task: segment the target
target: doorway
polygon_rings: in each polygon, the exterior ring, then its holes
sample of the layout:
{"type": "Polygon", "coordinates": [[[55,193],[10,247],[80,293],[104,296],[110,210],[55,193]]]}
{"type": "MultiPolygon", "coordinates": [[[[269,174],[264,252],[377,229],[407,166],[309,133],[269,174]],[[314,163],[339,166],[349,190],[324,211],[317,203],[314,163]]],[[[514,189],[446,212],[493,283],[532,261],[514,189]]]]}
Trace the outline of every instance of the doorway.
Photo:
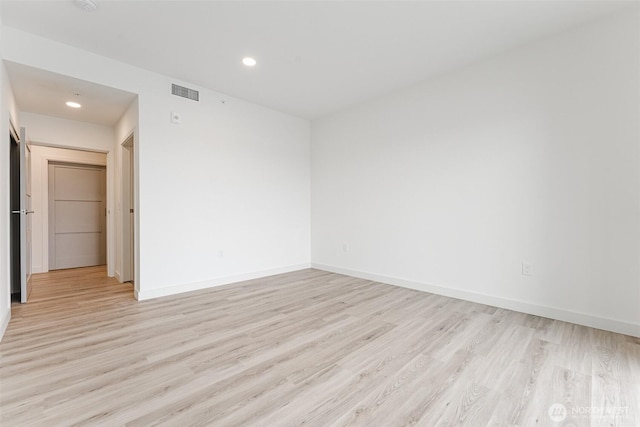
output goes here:
{"type": "Polygon", "coordinates": [[[12,301],[20,301],[20,276],[21,263],[20,220],[20,215],[12,212],[20,211],[20,158],[19,147],[17,139],[11,131],[10,136],[10,209],[12,213],[10,218],[10,236],[11,248],[10,252],[11,278],[11,297],[12,301]]]}
{"type": "Polygon", "coordinates": [[[9,235],[10,241],[10,289],[12,301],[26,303],[30,292],[31,268],[31,218],[32,210],[30,170],[30,148],[27,142],[25,128],[21,128],[19,137],[12,122],[10,125],[10,157],[9,161],[10,171],[10,231],[9,235]]]}
{"type": "Polygon", "coordinates": [[[107,217],[106,200],[106,167],[83,164],[49,162],[48,170],[49,224],[49,270],[94,266],[106,264],[106,221],[107,217]]]}
{"type": "Polygon", "coordinates": [[[130,282],[135,284],[135,190],[134,179],[135,175],[134,170],[135,161],[134,140],[133,133],[122,144],[122,245],[122,273],[121,278],[122,282],[130,282]]]}

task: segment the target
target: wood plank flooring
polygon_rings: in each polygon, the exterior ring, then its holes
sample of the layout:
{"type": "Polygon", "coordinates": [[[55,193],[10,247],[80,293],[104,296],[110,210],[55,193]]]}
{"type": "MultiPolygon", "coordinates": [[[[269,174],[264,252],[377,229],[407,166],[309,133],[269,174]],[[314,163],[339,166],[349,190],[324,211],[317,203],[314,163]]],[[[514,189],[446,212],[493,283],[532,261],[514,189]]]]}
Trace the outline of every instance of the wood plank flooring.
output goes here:
{"type": "Polygon", "coordinates": [[[13,305],[12,318],[0,347],[0,426],[126,425],[131,426],[352,426],[640,426],[640,339],[553,320],[312,269],[139,303],[133,299],[131,286],[106,277],[103,266],[34,275],[31,303],[13,305]]]}

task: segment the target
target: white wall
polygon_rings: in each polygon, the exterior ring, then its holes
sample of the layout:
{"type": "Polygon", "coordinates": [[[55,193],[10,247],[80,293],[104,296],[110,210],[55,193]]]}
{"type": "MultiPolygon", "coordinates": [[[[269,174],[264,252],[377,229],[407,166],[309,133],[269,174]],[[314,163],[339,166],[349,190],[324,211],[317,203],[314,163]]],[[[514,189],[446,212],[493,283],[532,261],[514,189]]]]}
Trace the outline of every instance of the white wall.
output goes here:
{"type": "Polygon", "coordinates": [[[86,80],[138,94],[137,168],[139,239],[138,296],[142,299],[309,266],[310,230],[309,159],[310,127],[308,121],[277,112],[84,51],[3,26],[2,33],[2,57],[11,61],[86,80]],[[171,82],[186,84],[202,91],[199,103],[169,95],[171,82]],[[183,125],[171,124],[169,118],[172,111],[182,113],[183,125]]]}
{"type": "Polygon", "coordinates": [[[314,266],[627,333],[640,335],[640,238],[639,67],[638,13],[627,12],[518,49],[426,82],[418,86],[312,123],[312,262],[314,266]],[[532,263],[531,277],[521,275],[521,262],[532,263]]]}
{"type": "MultiPolygon", "coordinates": [[[[63,149],[51,147],[31,145],[31,162],[32,205],[34,212],[32,219],[32,273],[39,273],[49,271],[49,252],[48,195],[48,163],[52,161],[87,164],[107,166],[107,157],[105,153],[63,149]]],[[[114,249],[107,244],[110,250],[114,249]]]]}
{"type": "MultiPolygon", "coordinates": [[[[139,279],[153,289],[148,295],[161,295],[163,287],[192,282],[195,287],[238,280],[255,271],[262,275],[310,266],[310,164],[309,160],[310,138],[309,122],[230,98],[223,104],[219,95],[202,90],[200,103],[166,95],[163,108],[155,114],[156,126],[163,129],[163,136],[157,135],[149,142],[149,130],[141,123],[137,147],[139,188],[140,275],[150,275],[139,279]],[[180,112],[184,124],[174,125],[169,123],[169,111],[180,112]]],[[[162,88],[168,91],[168,79],[162,88]]]]}
{"type": "Polygon", "coordinates": [[[31,142],[35,144],[43,144],[65,148],[96,151],[105,153],[114,149],[115,135],[114,127],[72,120],[25,112],[20,112],[21,125],[26,128],[28,137],[31,142]]]}

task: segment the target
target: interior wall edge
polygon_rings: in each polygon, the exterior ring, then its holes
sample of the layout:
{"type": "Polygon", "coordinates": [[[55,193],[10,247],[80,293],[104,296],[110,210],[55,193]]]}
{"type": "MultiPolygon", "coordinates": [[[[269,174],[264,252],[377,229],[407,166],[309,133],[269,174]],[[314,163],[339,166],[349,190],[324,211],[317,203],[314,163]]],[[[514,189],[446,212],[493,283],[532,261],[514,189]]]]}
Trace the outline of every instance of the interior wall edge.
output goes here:
{"type": "Polygon", "coordinates": [[[388,276],[345,268],[319,263],[311,262],[311,268],[378,282],[472,302],[482,304],[552,319],[636,337],[640,337],[640,325],[615,319],[600,317],[556,307],[545,306],[497,296],[471,292],[464,290],[388,276]]]}
{"type": "Polygon", "coordinates": [[[79,151],[91,153],[108,154],[109,152],[108,150],[100,149],[95,149],[72,145],[66,145],[54,143],[50,143],[41,141],[35,141],[30,138],[29,143],[30,147],[31,146],[43,147],[79,151]]]}
{"type": "Polygon", "coordinates": [[[258,279],[284,273],[288,273],[305,269],[312,268],[310,263],[297,264],[235,275],[221,277],[203,281],[188,283],[161,288],[145,290],[134,290],[134,295],[137,300],[141,301],[146,300],[200,290],[251,280],[258,279]]]}
{"type": "Polygon", "coordinates": [[[4,335],[9,324],[11,317],[11,310],[8,310],[3,317],[0,322],[0,342],[1,342],[4,335]]]}

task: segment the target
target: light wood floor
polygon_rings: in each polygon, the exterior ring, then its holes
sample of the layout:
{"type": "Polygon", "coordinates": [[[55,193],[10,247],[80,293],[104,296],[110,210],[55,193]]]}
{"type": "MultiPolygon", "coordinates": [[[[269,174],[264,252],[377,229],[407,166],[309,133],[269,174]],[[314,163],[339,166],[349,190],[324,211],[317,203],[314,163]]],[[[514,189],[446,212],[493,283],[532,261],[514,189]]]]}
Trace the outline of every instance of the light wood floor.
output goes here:
{"type": "Polygon", "coordinates": [[[52,272],[35,276],[30,304],[14,305],[10,324],[0,347],[0,426],[44,425],[219,426],[359,425],[376,426],[414,425],[523,426],[640,426],[640,339],[552,320],[316,270],[308,270],[202,291],[143,302],[134,301],[131,286],[106,277],[103,267],[52,272]],[[563,404],[568,413],[563,423],[554,423],[548,414],[551,404],[563,404]]]}

